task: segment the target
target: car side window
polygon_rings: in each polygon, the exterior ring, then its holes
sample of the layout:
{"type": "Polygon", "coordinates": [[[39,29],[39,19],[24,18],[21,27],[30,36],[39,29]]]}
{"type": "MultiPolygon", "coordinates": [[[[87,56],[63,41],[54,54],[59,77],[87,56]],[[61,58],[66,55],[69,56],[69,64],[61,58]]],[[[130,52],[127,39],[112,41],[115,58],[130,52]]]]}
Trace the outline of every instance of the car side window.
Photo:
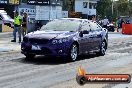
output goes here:
{"type": "Polygon", "coordinates": [[[81,30],[85,30],[90,31],[91,30],[90,23],[88,22],[86,22],[82,24],[81,30]]]}
{"type": "Polygon", "coordinates": [[[90,22],[91,30],[96,31],[97,31],[101,29],[99,25],[98,26],[96,22],[90,22]]]}

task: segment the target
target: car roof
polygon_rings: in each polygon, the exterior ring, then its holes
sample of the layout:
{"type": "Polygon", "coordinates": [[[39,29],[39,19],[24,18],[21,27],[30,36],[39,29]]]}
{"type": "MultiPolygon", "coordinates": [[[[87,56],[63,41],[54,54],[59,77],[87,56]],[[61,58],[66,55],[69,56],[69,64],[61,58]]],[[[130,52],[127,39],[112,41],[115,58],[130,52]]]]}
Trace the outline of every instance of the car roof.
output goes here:
{"type": "Polygon", "coordinates": [[[74,18],[61,18],[61,20],[71,20],[83,22],[91,22],[91,20],[86,19],[74,18]]]}

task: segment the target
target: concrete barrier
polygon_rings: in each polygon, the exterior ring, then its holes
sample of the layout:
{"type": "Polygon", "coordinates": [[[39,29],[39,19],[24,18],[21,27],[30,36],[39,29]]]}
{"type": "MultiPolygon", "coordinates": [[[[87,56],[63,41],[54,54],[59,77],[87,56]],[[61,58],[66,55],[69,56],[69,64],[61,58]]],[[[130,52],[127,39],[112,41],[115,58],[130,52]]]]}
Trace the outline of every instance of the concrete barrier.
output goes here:
{"type": "Polygon", "coordinates": [[[132,24],[122,24],[122,34],[127,34],[132,35],[132,24]]]}

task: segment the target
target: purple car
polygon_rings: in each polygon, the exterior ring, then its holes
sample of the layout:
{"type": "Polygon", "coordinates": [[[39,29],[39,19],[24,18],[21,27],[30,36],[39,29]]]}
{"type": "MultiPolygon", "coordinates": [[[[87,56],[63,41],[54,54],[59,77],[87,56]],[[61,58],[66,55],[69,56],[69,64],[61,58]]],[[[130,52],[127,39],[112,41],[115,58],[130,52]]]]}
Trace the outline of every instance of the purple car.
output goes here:
{"type": "Polygon", "coordinates": [[[94,52],[98,54],[99,55],[105,55],[105,53],[107,48],[108,38],[108,31],[95,22],[85,19],[71,18],[63,18],[61,19],[57,19],[50,22],[45,25],[43,25],[41,29],[38,31],[32,32],[28,34],[25,36],[21,45],[21,48],[22,52],[26,57],[26,59],[31,59],[36,55],[54,56],[65,57],[70,60],[73,61],[77,60],[77,57],[82,54],[89,54],[90,52],[94,52]]]}

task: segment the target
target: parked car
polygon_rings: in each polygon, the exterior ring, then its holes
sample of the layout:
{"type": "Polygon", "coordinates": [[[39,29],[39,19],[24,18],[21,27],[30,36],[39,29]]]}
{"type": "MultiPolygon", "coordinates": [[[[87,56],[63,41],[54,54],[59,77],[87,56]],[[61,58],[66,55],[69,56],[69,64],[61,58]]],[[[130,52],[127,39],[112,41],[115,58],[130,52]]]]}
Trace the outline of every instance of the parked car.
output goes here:
{"type": "Polygon", "coordinates": [[[2,22],[0,23],[4,24],[9,25],[7,26],[13,27],[14,20],[5,12],[7,11],[1,10],[0,11],[0,19],[2,22]]]}
{"type": "Polygon", "coordinates": [[[54,20],[50,22],[43,26],[42,27],[39,31],[33,32],[30,33],[25,36],[21,45],[21,49],[22,53],[26,56],[26,59],[31,59],[36,55],[56,56],[65,57],[70,60],[73,61],[77,60],[78,55],[85,54],[89,54],[87,53],[93,52],[97,53],[99,55],[105,55],[108,43],[108,33],[107,29],[102,28],[99,24],[96,23],[86,19],[70,18],[64,18],[60,19],[54,20]]]}

